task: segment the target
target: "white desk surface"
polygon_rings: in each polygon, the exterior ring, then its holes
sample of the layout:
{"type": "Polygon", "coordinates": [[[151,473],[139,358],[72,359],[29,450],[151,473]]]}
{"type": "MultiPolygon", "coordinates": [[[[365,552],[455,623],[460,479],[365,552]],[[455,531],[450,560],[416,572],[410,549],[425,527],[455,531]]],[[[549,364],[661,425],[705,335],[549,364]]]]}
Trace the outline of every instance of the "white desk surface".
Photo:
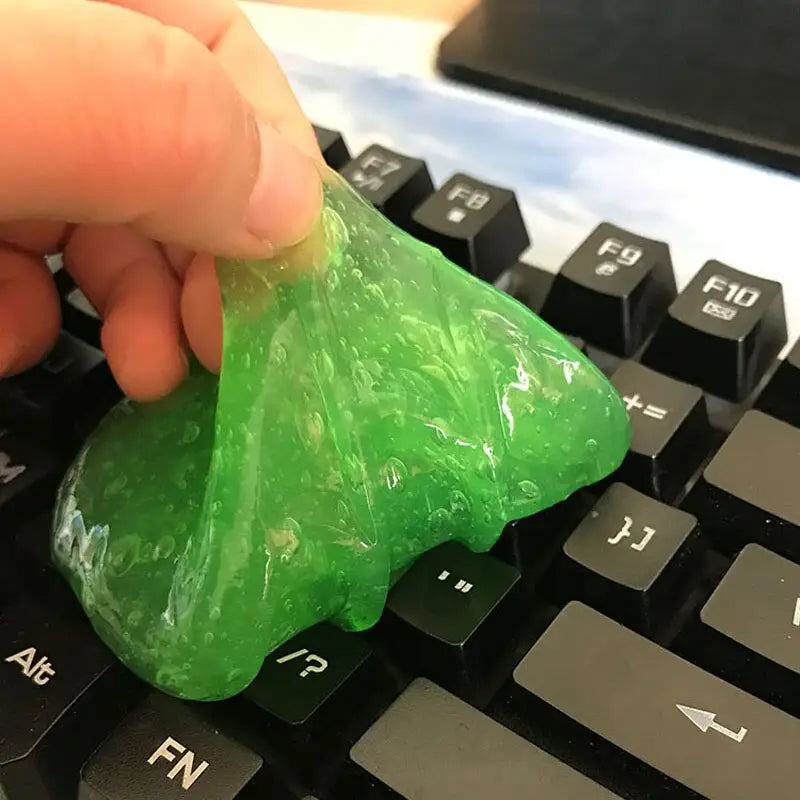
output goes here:
{"type": "Polygon", "coordinates": [[[800,179],[544,106],[456,85],[435,75],[436,47],[448,28],[445,24],[244,2],[240,4],[282,63],[307,114],[316,124],[342,131],[353,155],[372,142],[426,159],[437,186],[458,170],[516,191],[533,243],[523,260],[554,271],[597,223],[604,220],[669,244],[680,289],[708,259],[717,259],[745,271],[782,281],[791,339],[800,336],[800,253],[795,232],[800,205],[800,179]]]}
{"type": "Polygon", "coordinates": [[[434,77],[433,64],[438,43],[448,29],[448,24],[428,21],[419,21],[403,18],[271,5],[267,3],[243,0],[240,4],[260,34],[273,50],[314,58],[322,62],[354,66],[389,73],[400,72],[421,77],[434,77]]]}

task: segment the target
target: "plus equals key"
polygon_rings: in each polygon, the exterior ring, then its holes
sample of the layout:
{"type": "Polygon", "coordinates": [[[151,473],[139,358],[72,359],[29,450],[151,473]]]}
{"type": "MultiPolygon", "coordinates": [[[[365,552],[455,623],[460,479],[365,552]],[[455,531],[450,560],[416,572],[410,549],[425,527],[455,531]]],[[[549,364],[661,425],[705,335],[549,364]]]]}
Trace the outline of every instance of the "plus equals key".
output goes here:
{"type": "Polygon", "coordinates": [[[614,478],[657,499],[672,503],[679,496],[711,445],[710,428],[703,392],[698,388],[663,375],[633,361],[624,361],[610,378],[625,403],[631,423],[631,443],[626,459],[614,478]]]}

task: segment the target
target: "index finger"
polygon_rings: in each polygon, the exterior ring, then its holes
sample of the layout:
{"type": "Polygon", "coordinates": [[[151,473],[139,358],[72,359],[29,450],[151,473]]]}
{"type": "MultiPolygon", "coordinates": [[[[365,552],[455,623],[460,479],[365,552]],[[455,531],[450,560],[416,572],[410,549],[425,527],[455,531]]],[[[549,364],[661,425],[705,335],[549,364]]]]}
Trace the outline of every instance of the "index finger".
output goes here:
{"type": "Polygon", "coordinates": [[[308,155],[321,161],[321,155],[313,130],[276,58],[259,36],[242,10],[231,0],[102,0],[98,1],[125,7],[148,16],[166,25],[181,28],[199,40],[216,55],[240,92],[255,108],[263,118],[308,155]]]}

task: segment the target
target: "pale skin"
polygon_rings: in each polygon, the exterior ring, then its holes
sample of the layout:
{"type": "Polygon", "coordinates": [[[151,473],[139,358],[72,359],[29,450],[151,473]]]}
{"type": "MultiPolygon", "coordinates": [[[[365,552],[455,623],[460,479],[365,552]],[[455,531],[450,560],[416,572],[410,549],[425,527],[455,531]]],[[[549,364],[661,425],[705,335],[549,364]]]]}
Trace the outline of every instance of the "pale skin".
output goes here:
{"type": "Polygon", "coordinates": [[[103,318],[102,345],[115,378],[124,392],[136,400],[151,401],[171,392],[185,377],[191,352],[211,371],[219,368],[221,353],[221,309],[212,256],[262,257],[306,238],[318,217],[321,204],[320,155],[312,129],[273,56],[231,0],[0,0],[0,83],[3,93],[0,133],[0,376],[14,375],[37,363],[51,348],[61,327],[58,298],[43,256],[63,250],[65,266],[103,318]]]}

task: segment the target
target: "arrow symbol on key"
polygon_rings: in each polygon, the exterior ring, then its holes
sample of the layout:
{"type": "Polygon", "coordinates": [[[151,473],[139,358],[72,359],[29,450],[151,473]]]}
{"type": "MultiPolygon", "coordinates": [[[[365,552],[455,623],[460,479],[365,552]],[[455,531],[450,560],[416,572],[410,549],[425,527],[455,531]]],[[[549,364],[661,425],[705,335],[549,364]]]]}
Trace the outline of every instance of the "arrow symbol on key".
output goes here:
{"type": "Polygon", "coordinates": [[[718,732],[739,743],[740,744],[749,730],[741,726],[737,733],[719,724],[715,720],[717,714],[679,704],[675,705],[692,723],[704,733],[710,730],[718,732]]]}

